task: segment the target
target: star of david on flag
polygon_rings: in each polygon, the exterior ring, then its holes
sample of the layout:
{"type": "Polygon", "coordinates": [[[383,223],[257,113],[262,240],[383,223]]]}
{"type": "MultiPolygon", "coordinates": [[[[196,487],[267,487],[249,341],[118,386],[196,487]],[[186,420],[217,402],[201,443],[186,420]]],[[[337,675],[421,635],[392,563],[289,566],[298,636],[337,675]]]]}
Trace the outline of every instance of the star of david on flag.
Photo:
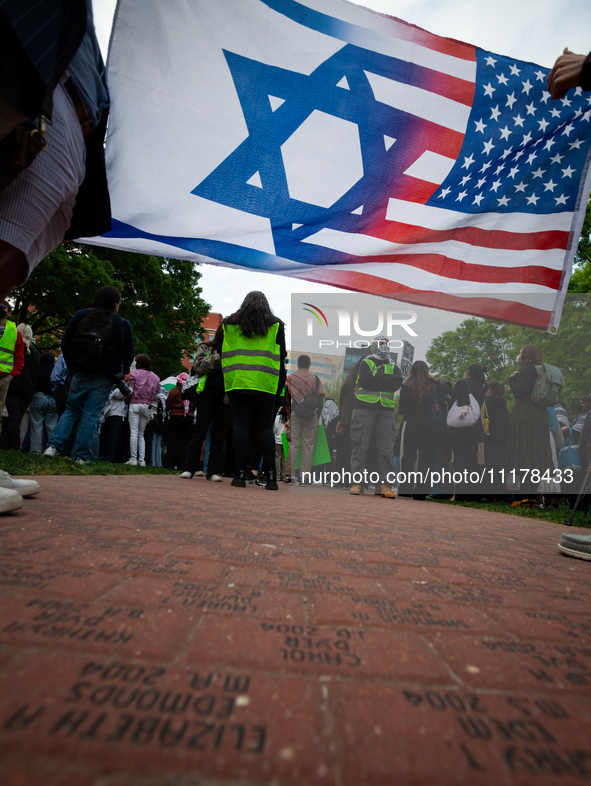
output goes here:
{"type": "Polygon", "coordinates": [[[427,291],[434,306],[549,329],[557,327],[590,188],[591,96],[578,88],[554,102],[546,90],[547,69],[475,48],[338,0],[167,0],[119,0],[108,63],[112,108],[106,151],[114,220],[110,234],[88,241],[123,249],[274,273],[409,301],[427,291]]]}

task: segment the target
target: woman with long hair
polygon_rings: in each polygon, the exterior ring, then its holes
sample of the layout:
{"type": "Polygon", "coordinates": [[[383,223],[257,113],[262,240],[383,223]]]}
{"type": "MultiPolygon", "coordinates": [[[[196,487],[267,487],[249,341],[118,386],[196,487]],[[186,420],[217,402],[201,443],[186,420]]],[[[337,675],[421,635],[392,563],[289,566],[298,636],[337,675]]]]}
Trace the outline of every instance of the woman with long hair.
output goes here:
{"type": "Polygon", "coordinates": [[[554,468],[548,434],[549,424],[549,416],[546,407],[533,401],[532,394],[537,377],[536,364],[544,362],[544,356],[537,345],[525,345],[521,350],[518,359],[519,369],[510,376],[508,384],[516,401],[511,414],[505,452],[505,470],[510,479],[519,482],[519,494],[515,494],[515,502],[535,497],[541,479],[531,480],[532,471],[525,474],[524,470],[536,470],[540,475],[548,471],[553,472],[554,468]]]}
{"type": "Polygon", "coordinates": [[[447,411],[444,393],[440,383],[430,376],[427,364],[423,361],[416,361],[411,368],[410,374],[401,387],[398,414],[405,416],[401,429],[401,472],[408,473],[414,471],[418,456],[417,470],[422,476],[422,482],[411,483],[407,481],[400,484],[398,494],[405,496],[412,495],[413,499],[423,500],[430,491],[431,482],[428,472],[434,470],[438,443],[442,431],[435,431],[427,419],[432,390],[435,397],[435,404],[443,414],[447,411]]]}
{"type": "Polygon", "coordinates": [[[272,312],[266,297],[260,290],[247,293],[238,311],[224,320],[221,362],[225,390],[231,407],[233,424],[233,442],[237,473],[232,482],[234,486],[242,487],[246,485],[247,460],[251,453],[251,438],[258,455],[262,455],[267,477],[266,490],[277,490],[275,463],[275,443],[273,431],[276,397],[283,389],[286,377],[284,362],[286,355],[284,325],[272,312]]]}
{"type": "Polygon", "coordinates": [[[201,451],[211,424],[212,428],[206,478],[214,482],[221,482],[223,469],[225,449],[225,437],[231,413],[230,408],[226,401],[220,355],[223,341],[223,329],[220,325],[213,339],[200,343],[193,363],[193,373],[199,376],[197,414],[185,463],[181,478],[191,479],[195,474],[203,475],[203,464],[201,460],[201,451]]]}

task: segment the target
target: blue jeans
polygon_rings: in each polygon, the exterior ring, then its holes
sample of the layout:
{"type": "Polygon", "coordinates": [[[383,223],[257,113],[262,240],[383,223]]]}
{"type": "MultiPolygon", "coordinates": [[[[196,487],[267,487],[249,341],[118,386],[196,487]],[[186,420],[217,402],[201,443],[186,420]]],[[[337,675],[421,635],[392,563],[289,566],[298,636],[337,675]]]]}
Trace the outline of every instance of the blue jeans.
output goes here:
{"type": "Polygon", "coordinates": [[[71,455],[73,459],[91,460],[91,448],[97,429],[98,419],[112,388],[112,382],[101,375],[86,373],[75,373],[72,379],[70,390],[65,409],[47,445],[52,446],[62,455],[64,454],[64,445],[77,421],[80,421],[73,449],[71,455]]]}
{"type": "Polygon", "coordinates": [[[41,454],[42,448],[43,425],[45,425],[49,439],[58,421],[55,397],[39,391],[34,394],[30,408],[30,450],[31,454],[41,454]]]}

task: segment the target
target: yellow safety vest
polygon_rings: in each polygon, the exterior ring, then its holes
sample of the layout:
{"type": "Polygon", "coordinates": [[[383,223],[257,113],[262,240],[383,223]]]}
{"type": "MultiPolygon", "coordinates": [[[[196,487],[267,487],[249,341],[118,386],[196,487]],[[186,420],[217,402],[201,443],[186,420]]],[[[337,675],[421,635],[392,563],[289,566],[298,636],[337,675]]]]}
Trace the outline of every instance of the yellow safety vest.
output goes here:
{"type": "Polygon", "coordinates": [[[221,355],[221,363],[224,380],[224,385],[226,392],[234,390],[255,390],[268,393],[277,394],[281,362],[279,346],[277,342],[277,335],[280,324],[279,322],[272,324],[265,336],[253,336],[248,338],[243,335],[239,325],[224,324],[224,336],[221,355]]]}
{"type": "Polygon", "coordinates": [[[7,374],[13,370],[15,349],[17,338],[17,328],[15,323],[10,321],[6,321],[4,333],[0,338],[0,372],[7,374]]]}
{"type": "MultiPolygon", "coordinates": [[[[378,403],[387,408],[395,408],[394,392],[390,391],[370,391],[360,388],[359,375],[358,376],[355,389],[355,398],[366,403],[378,403]]],[[[369,358],[365,358],[364,362],[366,362],[372,371],[374,377],[377,372],[377,364],[369,358]]],[[[393,375],[393,366],[388,363],[384,365],[384,374],[393,375]]]]}

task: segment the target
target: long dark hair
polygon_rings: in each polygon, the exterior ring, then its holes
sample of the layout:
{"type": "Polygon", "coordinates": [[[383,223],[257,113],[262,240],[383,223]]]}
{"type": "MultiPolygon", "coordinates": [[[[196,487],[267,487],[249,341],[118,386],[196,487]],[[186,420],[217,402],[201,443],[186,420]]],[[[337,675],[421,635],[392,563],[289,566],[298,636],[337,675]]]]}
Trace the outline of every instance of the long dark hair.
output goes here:
{"type": "Polygon", "coordinates": [[[238,311],[232,316],[231,320],[237,322],[243,335],[249,338],[256,336],[265,336],[272,325],[279,321],[277,317],[272,313],[267,299],[264,293],[260,291],[252,291],[246,295],[238,311]]]}
{"type": "Polygon", "coordinates": [[[211,349],[213,353],[219,354],[221,352],[223,341],[223,324],[219,325],[214,336],[210,339],[202,342],[203,344],[211,349]]]}
{"type": "Polygon", "coordinates": [[[362,362],[363,362],[364,358],[360,358],[351,368],[347,374],[346,380],[356,382],[360,367],[362,362]]]}
{"type": "Polygon", "coordinates": [[[423,361],[416,361],[413,364],[409,375],[403,384],[406,393],[411,396],[419,403],[424,403],[427,399],[430,390],[435,381],[429,374],[429,369],[427,364],[423,361]]]}

